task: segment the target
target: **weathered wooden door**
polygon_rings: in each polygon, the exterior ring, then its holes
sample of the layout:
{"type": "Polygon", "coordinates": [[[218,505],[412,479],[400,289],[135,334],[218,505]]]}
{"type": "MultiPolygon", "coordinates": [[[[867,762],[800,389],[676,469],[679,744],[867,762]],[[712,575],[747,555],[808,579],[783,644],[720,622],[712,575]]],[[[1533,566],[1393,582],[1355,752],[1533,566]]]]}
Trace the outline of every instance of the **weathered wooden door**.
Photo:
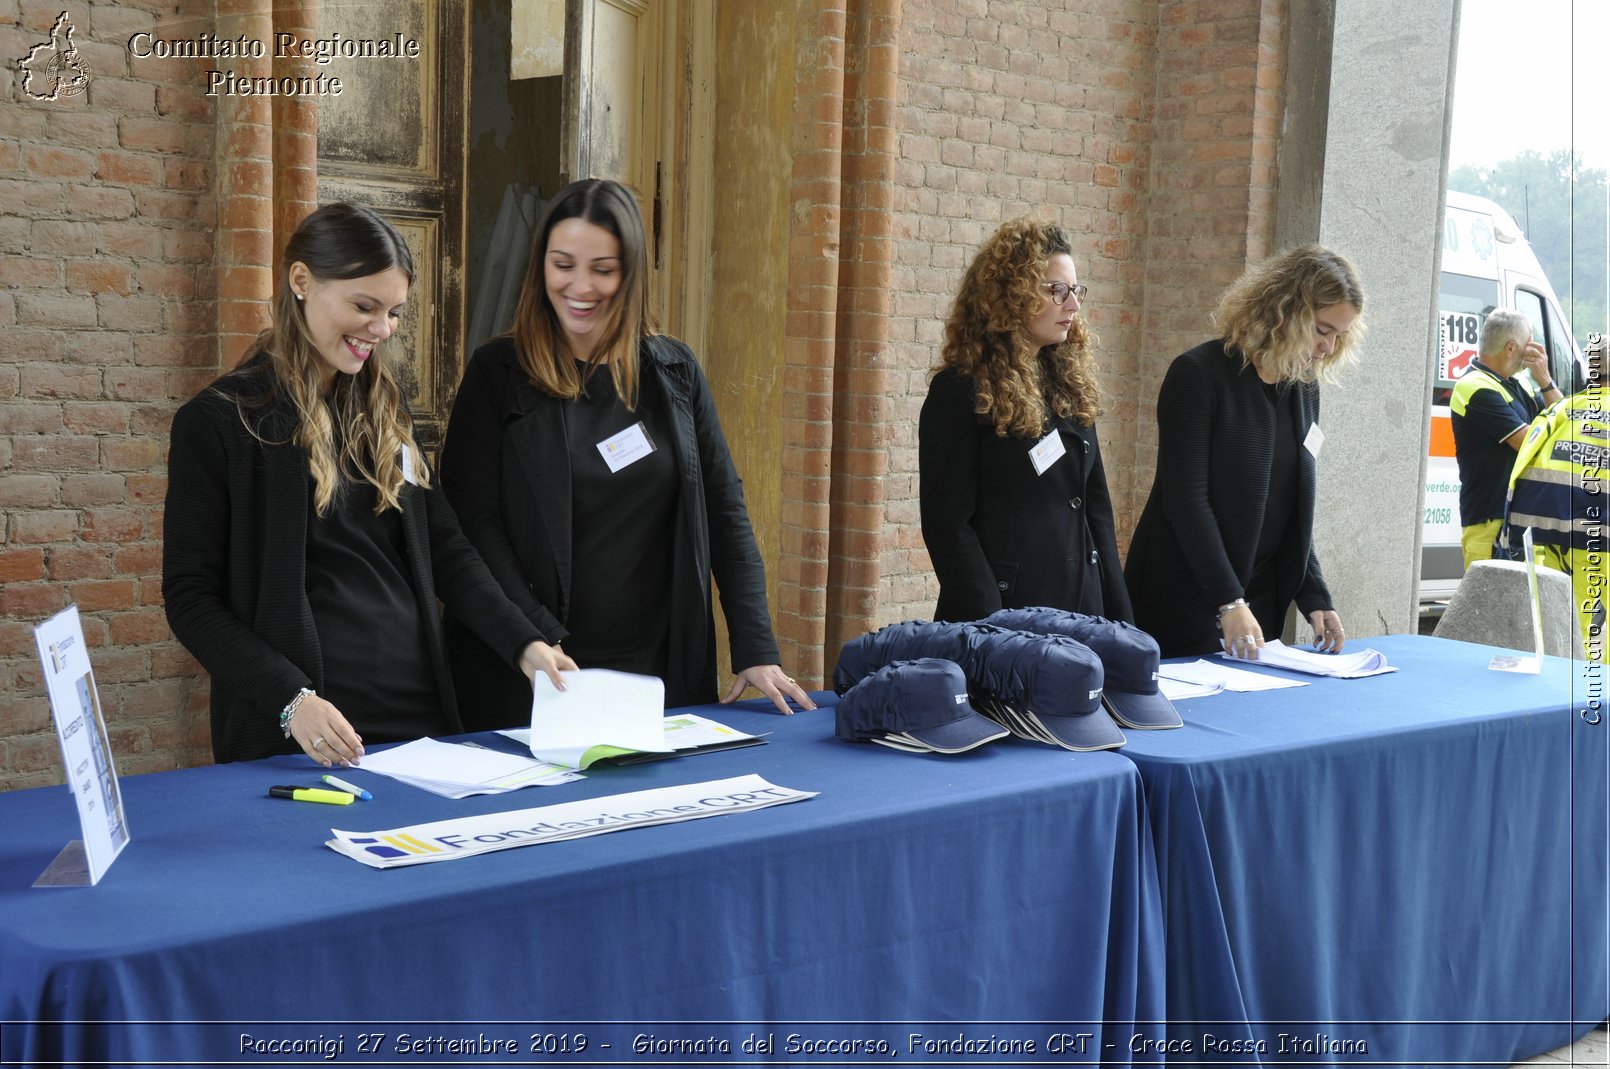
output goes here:
{"type": "Polygon", "coordinates": [[[708,275],[708,231],[711,196],[709,132],[715,72],[709,58],[714,22],[714,0],[571,0],[567,6],[565,102],[562,135],[563,166],[567,180],[590,176],[616,179],[633,191],[642,209],[649,243],[651,310],[664,329],[690,342],[699,353],[704,333],[704,297],[708,275]]]}
{"type": "MultiPolygon", "coordinates": [[[[417,60],[361,60],[361,76],[345,81],[341,95],[321,99],[318,142],[319,202],[346,200],[375,209],[398,227],[409,243],[417,270],[401,328],[387,344],[415,419],[421,443],[428,451],[439,443],[459,376],[464,315],[465,211],[464,199],[469,57],[468,9],[464,0],[396,0],[383,6],[387,31],[418,41],[421,51],[417,60]]],[[[358,5],[326,4],[319,9],[319,34],[359,40],[375,36],[375,8],[358,5]]]]}

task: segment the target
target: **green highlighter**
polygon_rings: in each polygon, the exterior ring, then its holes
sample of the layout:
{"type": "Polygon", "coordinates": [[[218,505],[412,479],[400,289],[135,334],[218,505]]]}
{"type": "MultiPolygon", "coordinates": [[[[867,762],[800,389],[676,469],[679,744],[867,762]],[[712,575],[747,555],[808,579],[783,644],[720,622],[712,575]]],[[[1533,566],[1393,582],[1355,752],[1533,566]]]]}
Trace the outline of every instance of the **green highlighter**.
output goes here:
{"type": "Polygon", "coordinates": [[[289,799],[299,801],[341,805],[351,804],[354,800],[353,795],[343,791],[287,786],[275,786],[269,788],[268,793],[270,797],[289,799]]]}

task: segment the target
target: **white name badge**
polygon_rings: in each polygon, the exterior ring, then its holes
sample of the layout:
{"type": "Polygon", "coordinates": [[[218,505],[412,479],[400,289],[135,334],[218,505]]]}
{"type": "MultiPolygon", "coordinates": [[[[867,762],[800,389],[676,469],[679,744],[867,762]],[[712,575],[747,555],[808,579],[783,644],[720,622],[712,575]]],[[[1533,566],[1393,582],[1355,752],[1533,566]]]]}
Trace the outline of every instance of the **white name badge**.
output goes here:
{"type": "Polygon", "coordinates": [[[1066,451],[1059,432],[1054,429],[1028,452],[1037,475],[1041,475],[1065,455],[1066,451]]]}
{"type": "Polygon", "coordinates": [[[1317,461],[1323,444],[1325,435],[1317,423],[1311,426],[1303,445],[1317,461]]]}
{"type": "Polygon", "coordinates": [[[653,453],[657,448],[648,435],[641,421],[632,426],[598,443],[596,447],[612,473],[617,473],[624,468],[653,453]]]}
{"type": "Polygon", "coordinates": [[[418,481],[414,455],[412,450],[409,446],[403,445],[401,455],[401,461],[402,473],[406,483],[418,486],[418,481]]]}

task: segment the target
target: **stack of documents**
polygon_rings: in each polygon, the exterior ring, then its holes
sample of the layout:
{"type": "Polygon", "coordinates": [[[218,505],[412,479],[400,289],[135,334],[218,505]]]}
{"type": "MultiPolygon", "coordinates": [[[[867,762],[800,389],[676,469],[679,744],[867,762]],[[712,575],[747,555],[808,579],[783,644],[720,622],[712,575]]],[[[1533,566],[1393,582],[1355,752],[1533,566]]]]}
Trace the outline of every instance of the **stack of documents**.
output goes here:
{"type": "Polygon", "coordinates": [[[560,784],[583,777],[571,769],[523,755],[506,754],[473,744],[453,744],[425,738],[363,757],[362,768],[449,798],[461,798],[474,795],[503,793],[531,786],[560,784]]]}
{"type": "MultiPolygon", "coordinates": [[[[552,786],[585,778],[574,766],[556,763],[532,756],[495,751],[472,743],[448,743],[426,738],[363,757],[362,768],[449,798],[507,792],[533,786],[552,786]]],[[[601,746],[587,752],[588,764],[605,759],[620,764],[765,744],[765,740],[696,715],[686,713],[662,717],[665,750],[641,752],[601,746]]],[[[529,746],[530,729],[521,728],[498,732],[524,746],[529,746]]]]}
{"type": "MultiPolygon", "coordinates": [[[[1397,671],[1388,665],[1385,656],[1372,649],[1346,654],[1329,654],[1289,647],[1278,640],[1267,641],[1260,650],[1257,663],[1298,672],[1335,678],[1359,678],[1397,671]]],[[[1219,656],[1228,658],[1230,654],[1221,652],[1219,656]]]]}
{"type": "Polygon", "coordinates": [[[560,784],[581,778],[580,771],[603,759],[624,763],[760,744],[765,740],[693,714],[664,715],[663,684],[659,679],[605,670],[582,670],[561,672],[567,689],[560,691],[540,672],[534,689],[532,727],[499,732],[529,749],[529,756],[506,754],[471,743],[453,744],[426,738],[363,758],[363,768],[449,798],[506,792],[531,786],[560,784]]]}

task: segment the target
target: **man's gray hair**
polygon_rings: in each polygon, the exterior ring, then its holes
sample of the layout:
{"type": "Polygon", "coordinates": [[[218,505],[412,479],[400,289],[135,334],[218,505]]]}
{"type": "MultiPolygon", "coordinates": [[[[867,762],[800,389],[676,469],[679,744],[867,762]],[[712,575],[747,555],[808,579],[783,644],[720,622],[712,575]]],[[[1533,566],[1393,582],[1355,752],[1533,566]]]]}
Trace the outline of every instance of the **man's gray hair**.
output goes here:
{"type": "Polygon", "coordinates": [[[1489,313],[1480,330],[1478,341],[1478,353],[1481,358],[1494,357],[1511,339],[1523,348],[1532,338],[1532,326],[1525,314],[1512,308],[1498,308],[1489,313]]]}

